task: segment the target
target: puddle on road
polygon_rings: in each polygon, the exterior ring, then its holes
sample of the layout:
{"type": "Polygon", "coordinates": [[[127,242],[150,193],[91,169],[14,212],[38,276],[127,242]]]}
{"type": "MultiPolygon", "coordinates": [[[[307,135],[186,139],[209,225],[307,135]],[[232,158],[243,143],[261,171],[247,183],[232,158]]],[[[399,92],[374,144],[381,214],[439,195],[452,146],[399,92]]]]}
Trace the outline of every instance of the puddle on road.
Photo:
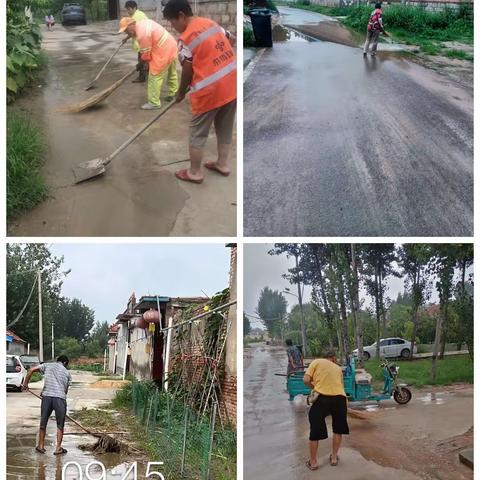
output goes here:
{"type": "Polygon", "coordinates": [[[445,404],[445,396],[448,396],[447,392],[431,392],[417,399],[425,405],[441,405],[445,404]]]}
{"type": "Polygon", "coordinates": [[[302,42],[306,43],[311,42],[316,40],[303,34],[297,31],[285,27],[281,25],[275,25],[272,30],[273,41],[278,43],[285,42],[302,42]]]}
{"type": "MultiPolygon", "coordinates": [[[[91,442],[91,436],[85,435],[65,436],[63,445],[69,452],[64,456],[54,456],[54,430],[48,428],[46,443],[47,453],[43,454],[35,452],[36,435],[7,435],[7,477],[23,480],[78,480],[86,477],[87,466],[93,462],[100,462],[105,467],[106,479],[118,479],[128,471],[134,461],[120,454],[107,454],[95,455],[78,449],[79,444],[91,442]],[[82,470],[81,475],[78,467],[70,462],[74,462],[80,466],[82,470]],[[65,475],[61,475],[65,467],[65,475]]],[[[132,480],[145,477],[145,467],[142,461],[138,461],[138,475],[136,478],[132,473],[124,480],[132,480]]],[[[91,478],[101,478],[102,468],[98,463],[96,465],[92,464],[89,470],[91,478]]]]}

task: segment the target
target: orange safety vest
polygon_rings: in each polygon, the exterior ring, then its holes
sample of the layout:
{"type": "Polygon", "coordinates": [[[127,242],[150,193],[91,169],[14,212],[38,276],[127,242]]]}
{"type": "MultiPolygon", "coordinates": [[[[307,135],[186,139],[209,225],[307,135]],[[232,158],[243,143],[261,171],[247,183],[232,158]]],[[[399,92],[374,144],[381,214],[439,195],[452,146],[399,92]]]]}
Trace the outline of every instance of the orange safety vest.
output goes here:
{"type": "Polygon", "coordinates": [[[142,59],[149,62],[149,72],[153,75],[158,75],[168,67],[177,57],[177,46],[174,38],[166,29],[157,23],[150,19],[146,19],[136,22],[136,38],[138,42],[142,59]]]}
{"type": "Polygon", "coordinates": [[[193,57],[192,61],[193,77],[190,87],[190,97],[193,114],[198,115],[222,106],[236,99],[236,60],[234,52],[222,28],[212,20],[200,17],[194,17],[179,38],[192,53],[193,57]]]}

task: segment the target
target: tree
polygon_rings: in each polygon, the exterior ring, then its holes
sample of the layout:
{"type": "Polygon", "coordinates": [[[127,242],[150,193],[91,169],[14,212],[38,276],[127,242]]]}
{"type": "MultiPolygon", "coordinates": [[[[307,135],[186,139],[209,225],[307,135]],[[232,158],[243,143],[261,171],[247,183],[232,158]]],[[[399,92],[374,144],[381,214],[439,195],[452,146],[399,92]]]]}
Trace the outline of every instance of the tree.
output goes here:
{"type": "Polygon", "coordinates": [[[380,339],[385,336],[386,326],[386,314],[384,294],[386,287],[385,281],[388,276],[393,275],[397,276],[398,272],[394,268],[393,263],[396,259],[396,253],[394,244],[367,244],[362,246],[361,252],[362,264],[362,275],[368,293],[374,301],[374,310],[377,322],[376,349],[376,358],[379,358],[380,339]]]}
{"type": "Polygon", "coordinates": [[[39,333],[38,322],[38,295],[35,290],[22,316],[13,324],[27,302],[29,294],[36,280],[37,271],[41,271],[42,291],[42,299],[43,325],[44,331],[48,336],[54,315],[60,301],[60,294],[63,274],[60,270],[63,262],[63,257],[54,257],[45,244],[7,244],[7,325],[25,340],[31,344],[33,348],[38,348],[38,337],[39,333]]]}
{"type": "Polygon", "coordinates": [[[303,355],[307,356],[307,340],[305,326],[302,297],[302,289],[301,285],[302,271],[299,262],[299,258],[302,254],[302,250],[306,248],[301,244],[289,244],[275,244],[275,247],[268,253],[272,255],[280,255],[286,252],[287,258],[293,256],[295,260],[295,268],[289,269],[289,274],[283,276],[286,278],[293,284],[297,285],[298,296],[297,296],[299,303],[302,317],[301,328],[302,339],[303,355]]]}
{"type": "Polygon", "coordinates": [[[399,251],[399,261],[405,277],[405,284],[410,290],[412,299],[411,314],[411,319],[413,326],[411,336],[410,361],[413,357],[413,352],[418,326],[418,315],[420,306],[424,304],[430,295],[431,281],[429,278],[429,265],[432,254],[432,248],[430,244],[403,244],[399,251]]]}
{"type": "Polygon", "coordinates": [[[285,322],[287,307],[287,302],[284,296],[276,290],[274,291],[268,287],[264,287],[260,294],[257,306],[256,312],[264,324],[271,338],[281,338],[282,336],[285,322]]]}
{"type": "Polygon", "coordinates": [[[243,335],[246,336],[251,332],[251,327],[250,322],[247,316],[247,315],[244,314],[243,317],[243,335]]]}
{"type": "Polygon", "coordinates": [[[95,322],[95,315],[93,310],[84,304],[78,299],[72,299],[62,298],[55,315],[55,329],[57,337],[68,337],[75,338],[80,341],[85,341],[88,337],[91,330],[95,322]]]}

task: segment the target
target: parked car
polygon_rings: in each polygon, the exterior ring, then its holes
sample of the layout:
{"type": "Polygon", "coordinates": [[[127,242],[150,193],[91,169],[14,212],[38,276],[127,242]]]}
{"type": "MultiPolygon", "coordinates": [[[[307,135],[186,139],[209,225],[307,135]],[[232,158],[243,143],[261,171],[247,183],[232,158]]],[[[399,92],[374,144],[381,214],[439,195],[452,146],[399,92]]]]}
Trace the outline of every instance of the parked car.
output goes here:
{"type": "MultiPolygon", "coordinates": [[[[410,341],[397,337],[380,340],[380,357],[383,358],[399,358],[397,357],[408,358],[410,355],[411,341],[410,341]]],[[[363,346],[364,359],[367,360],[376,355],[376,342],[369,346],[363,346]]],[[[352,352],[354,356],[358,356],[358,349],[356,349],[352,352]]],[[[417,348],[414,342],[413,354],[417,353],[417,348]]]]}
{"type": "Polygon", "coordinates": [[[81,5],[77,3],[65,3],[61,12],[62,24],[63,26],[72,25],[87,25],[87,20],[85,8],[81,5]]]}
{"type": "Polygon", "coordinates": [[[25,367],[28,370],[33,367],[39,365],[40,363],[39,357],[35,355],[28,355],[24,354],[26,355],[20,355],[20,358],[22,363],[25,367]]]}
{"type": "Polygon", "coordinates": [[[15,355],[6,355],[6,388],[13,388],[20,391],[21,390],[21,386],[27,374],[27,370],[23,364],[19,356],[15,355]]]}

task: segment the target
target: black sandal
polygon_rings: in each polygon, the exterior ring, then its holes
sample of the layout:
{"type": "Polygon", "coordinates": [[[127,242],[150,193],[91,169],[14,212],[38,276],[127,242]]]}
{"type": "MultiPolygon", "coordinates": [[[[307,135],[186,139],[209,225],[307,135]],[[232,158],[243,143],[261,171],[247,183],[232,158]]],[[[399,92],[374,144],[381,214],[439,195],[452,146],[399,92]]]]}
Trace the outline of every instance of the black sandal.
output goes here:
{"type": "Polygon", "coordinates": [[[56,451],[55,450],[54,455],[62,455],[67,453],[67,450],[63,448],[62,447],[60,451],[56,451]]]}
{"type": "Polygon", "coordinates": [[[46,449],[44,448],[40,448],[37,446],[36,445],[35,450],[39,453],[44,454],[46,453],[46,449]]]}
{"type": "Polygon", "coordinates": [[[307,468],[308,468],[312,471],[318,470],[319,468],[319,466],[318,465],[313,467],[310,462],[310,461],[309,459],[306,463],[307,468]]]}

